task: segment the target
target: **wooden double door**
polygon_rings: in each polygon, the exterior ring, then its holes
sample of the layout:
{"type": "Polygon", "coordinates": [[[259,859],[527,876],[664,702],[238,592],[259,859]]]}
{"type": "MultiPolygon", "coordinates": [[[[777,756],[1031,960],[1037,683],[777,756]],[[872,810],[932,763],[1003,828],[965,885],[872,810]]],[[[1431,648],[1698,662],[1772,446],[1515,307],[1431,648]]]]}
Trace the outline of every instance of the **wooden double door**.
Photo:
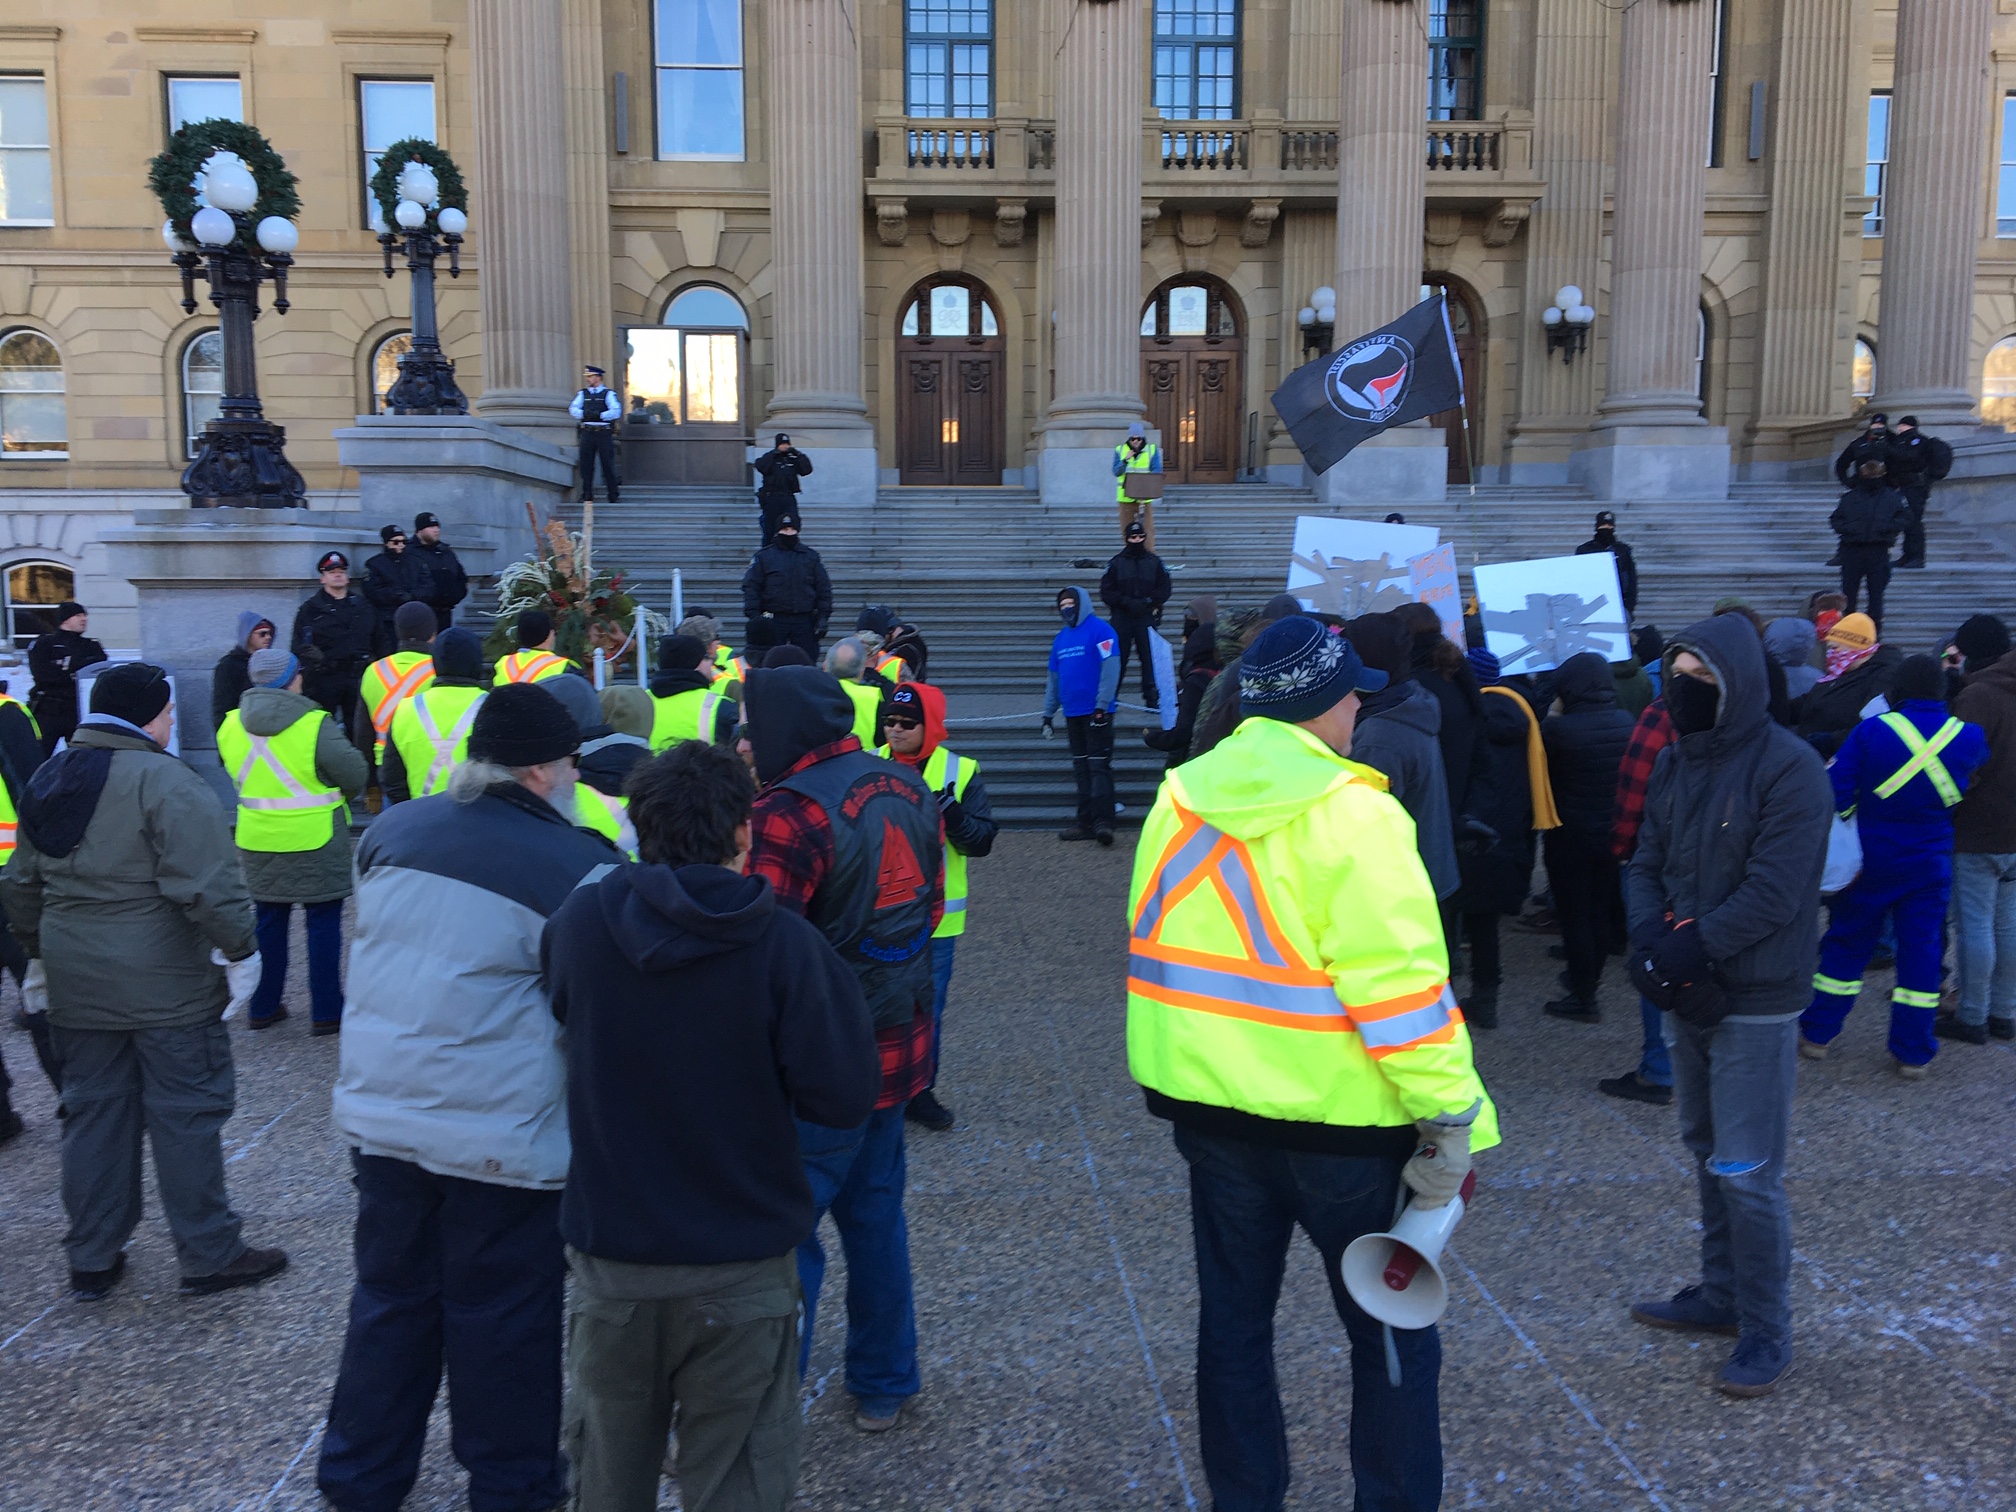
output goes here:
{"type": "Polygon", "coordinates": [[[902,484],[950,486],[1001,485],[1005,445],[1005,380],[1003,344],[997,337],[904,337],[898,339],[898,462],[902,484]]]}
{"type": "Polygon", "coordinates": [[[1142,341],[1142,389],[1148,425],[1160,431],[1164,470],[1172,483],[1229,483],[1236,480],[1242,432],[1241,341],[1236,337],[1155,337],[1142,341]]]}

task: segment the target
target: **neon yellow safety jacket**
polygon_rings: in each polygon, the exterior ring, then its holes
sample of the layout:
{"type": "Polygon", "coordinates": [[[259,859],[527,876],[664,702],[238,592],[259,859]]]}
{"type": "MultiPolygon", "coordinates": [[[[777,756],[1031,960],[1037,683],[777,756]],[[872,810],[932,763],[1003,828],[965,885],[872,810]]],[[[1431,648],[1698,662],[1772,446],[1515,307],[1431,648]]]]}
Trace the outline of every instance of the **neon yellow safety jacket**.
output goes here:
{"type": "Polygon", "coordinates": [[[424,652],[403,651],[375,661],[366,669],[361,682],[361,693],[373,725],[377,750],[381,756],[388,738],[391,722],[400,702],[431,685],[436,675],[431,655],[424,652]]]}
{"type": "Polygon", "coordinates": [[[657,754],[682,741],[697,739],[713,744],[719,709],[726,699],[707,688],[696,688],[665,696],[653,695],[654,715],[650,741],[651,752],[657,754]]]}
{"type": "Polygon", "coordinates": [[[627,820],[627,800],[620,796],[605,795],[585,782],[577,781],[575,786],[576,816],[579,824],[606,837],[634,861],[637,857],[635,832],[627,820]]]}
{"type": "Polygon", "coordinates": [[[873,751],[877,744],[877,724],[882,701],[886,691],[879,682],[872,686],[848,678],[840,684],[855,705],[855,720],[852,732],[860,741],[864,750],[873,751]]]}
{"type": "Polygon", "coordinates": [[[283,854],[310,851],[329,843],[333,834],[331,812],[345,807],[341,791],[323,781],[316,768],[316,745],[320,724],[329,716],[322,710],[303,715],[277,734],[265,737],[246,732],[239,710],[231,710],[217,733],[218,754],[239,795],[234,839],[242,850],[283,854]]]}
{"type": "Polygon", "coordinates": [[[1121,460],[1123,470],[1122,475],[1116,479],[1116,503],[1128,503],[1126,492],[1127,479],[1125,472],[1151,472],[1159,455],[1159,445],[1151,442],[1145,445],[1138,454],[1131,452],[1124,442],[1115,447],[1116,456],[1121,460]]]}
{"type": "MultiPolygon", "coordinates": [[[[4,783],[0,783],[0,866],[4,866],[17,846],[18,817],[13,800],[4,783]]],[[[11,704],[22,709],[29,719],[31,728],[39,739],[40,734],[39,723],[26,705],[4,693],[0,693],[0,705],[11,704]]]]}
{"type": "Polygon", "coordinates": [[[511,683],[535,683],[551,677],[567,674],[572,666],[571,662],[550,651],[538,650],[519,650],[506,655],[495,664],[493,680],[496,684],[511,683]]]}
{"type": "Polygon", "coordinates": [[[1306,731],[1282,722],[1251,717],[1213,751],[1169,773],[1144,824],[1129,895],[1128,1061],[1135,1081],[1172,1099],[1238,1110],[1261,1118],[1352,1127],[1400,1126],[1476,1108],[1470,1148],[1480,1150],[1499,1143],[1496,1113],[1473,1064],[1470,1036],[1449,986],[1447,956],[1436,900],[1418,856],[1413,823],[1377,771],[1339,757],[1306,731]]]}
{"type": "Polygon", "coordinates": [[[405,768],[408,790],[415,799],[444,792],[454,767],[465,759],[469,734],[486,694],[479,688],[436,685],[402,701],[392,720],[389,737],[405,768]]]}
{"type": "Polygon", "coordinates": [[[749,669],[747,658],[733,653],[726,645],[719,645],[716,650],[713,663],[715,681],[746,682],[749,669]]]}

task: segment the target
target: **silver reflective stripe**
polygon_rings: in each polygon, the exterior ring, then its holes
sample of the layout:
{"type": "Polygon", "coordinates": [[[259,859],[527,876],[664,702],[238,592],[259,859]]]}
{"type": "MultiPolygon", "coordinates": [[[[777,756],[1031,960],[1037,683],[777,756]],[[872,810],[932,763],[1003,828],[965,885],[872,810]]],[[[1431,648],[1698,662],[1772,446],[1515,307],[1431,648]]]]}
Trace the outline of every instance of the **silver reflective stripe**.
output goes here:
{"type": "Polygon", "coordinates": [[[947,899],[943,911],[945,915],[967,912],[967,898],[947,899]]]}
{"type": "Polygon", "coordinates": [[[1332,986],[1298,985],[1270,982],[1240,973],[1166,961],[1135,952],[1130,959],[1130,974],[1134,980],[1201,997],[1220,999],[1278,1013],[1316,1017],[1344,1017],[1345,1009],[1332,986]]]}
{"type": "Polygon", "coordinates": [[[1445,986],[1443,993],[1434,1003],[1387,1018],[1366,1022],[1358,1019],[1357,1025],[1362,1040],[1368,1050],[1405,1045],[1438,1032],[1452,1022],[1453,996],[1445,986]]]}
{"type": "Polygon", "coordinates": [[[258,811],[305,811],[333,807],[337,797],[333,794],[319,795],[312,793],[272,754],[269,738],[248,733],[248,755],[234,776],[241,806],[258,811]],[[264,767],[288,792],[288,797],[247,797],[243,790],[255,766],[264,767]]]}
{"type": "Polygon", "coordinates": [[[472,703],[444,739],[423,695],[416,695],[412,701],[416,716],[435,754],[421,789],[422,797],[432,792],[437,781],[453,762],[455,749],[467,735],[484,700],[482,696],[472,703]]]}
{"type": "Polygon", "coordinates": [[[940,749],[944,751],[945,759],[943,771],[945,780],[944,786],[952,789],[956,797],[958,790],[958,780],[961,758],[955,753],[941,746],[940,749]]]}

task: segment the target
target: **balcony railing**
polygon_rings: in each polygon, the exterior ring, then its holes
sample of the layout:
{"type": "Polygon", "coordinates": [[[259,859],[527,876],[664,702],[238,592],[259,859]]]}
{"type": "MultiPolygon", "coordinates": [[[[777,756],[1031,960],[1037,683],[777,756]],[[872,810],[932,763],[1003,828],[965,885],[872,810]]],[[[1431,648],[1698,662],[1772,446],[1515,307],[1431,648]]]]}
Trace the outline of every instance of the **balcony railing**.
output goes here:
{"type": "Polygon", "coordinates": [[[989,127],[971,128],[963,126],[956,128],[910,129],[907,133],[906,166],[912,169],[991,169],[995,167],[995,132],[989,127]]]}
{"type": "Polygon", "coordinates": [[[1240,172],[1249,168],[1251,131],[1234,123],[1215,124],[1209,127],[1164,127],[1161,131],[1160,167],[1166,172],[1240,172]]]}
{"type": "Polygon", "coordinates": [[[1501,168],[1502,127],[1492,123],[1466,122],[1431,126],[1427,135],[1427,166],[1431,173],[1495,171],[1501,168]]]}

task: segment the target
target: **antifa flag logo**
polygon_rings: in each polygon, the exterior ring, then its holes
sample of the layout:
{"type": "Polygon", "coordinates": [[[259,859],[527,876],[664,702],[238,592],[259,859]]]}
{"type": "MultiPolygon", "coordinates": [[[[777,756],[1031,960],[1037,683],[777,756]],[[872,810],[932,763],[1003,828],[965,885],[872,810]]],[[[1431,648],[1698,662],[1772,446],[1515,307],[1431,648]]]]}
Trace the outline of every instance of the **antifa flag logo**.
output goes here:
{"type": "Polygon", "coordinates": [[[1326,392],[1332,405],[1350,419],[1374,425],[1384,424],[1401,408],[1411,391],[1414,368],[1414,349],[1403,337],[1381,333],[1355,342],[1339,353],[1326,370],[1326,392]]]}

